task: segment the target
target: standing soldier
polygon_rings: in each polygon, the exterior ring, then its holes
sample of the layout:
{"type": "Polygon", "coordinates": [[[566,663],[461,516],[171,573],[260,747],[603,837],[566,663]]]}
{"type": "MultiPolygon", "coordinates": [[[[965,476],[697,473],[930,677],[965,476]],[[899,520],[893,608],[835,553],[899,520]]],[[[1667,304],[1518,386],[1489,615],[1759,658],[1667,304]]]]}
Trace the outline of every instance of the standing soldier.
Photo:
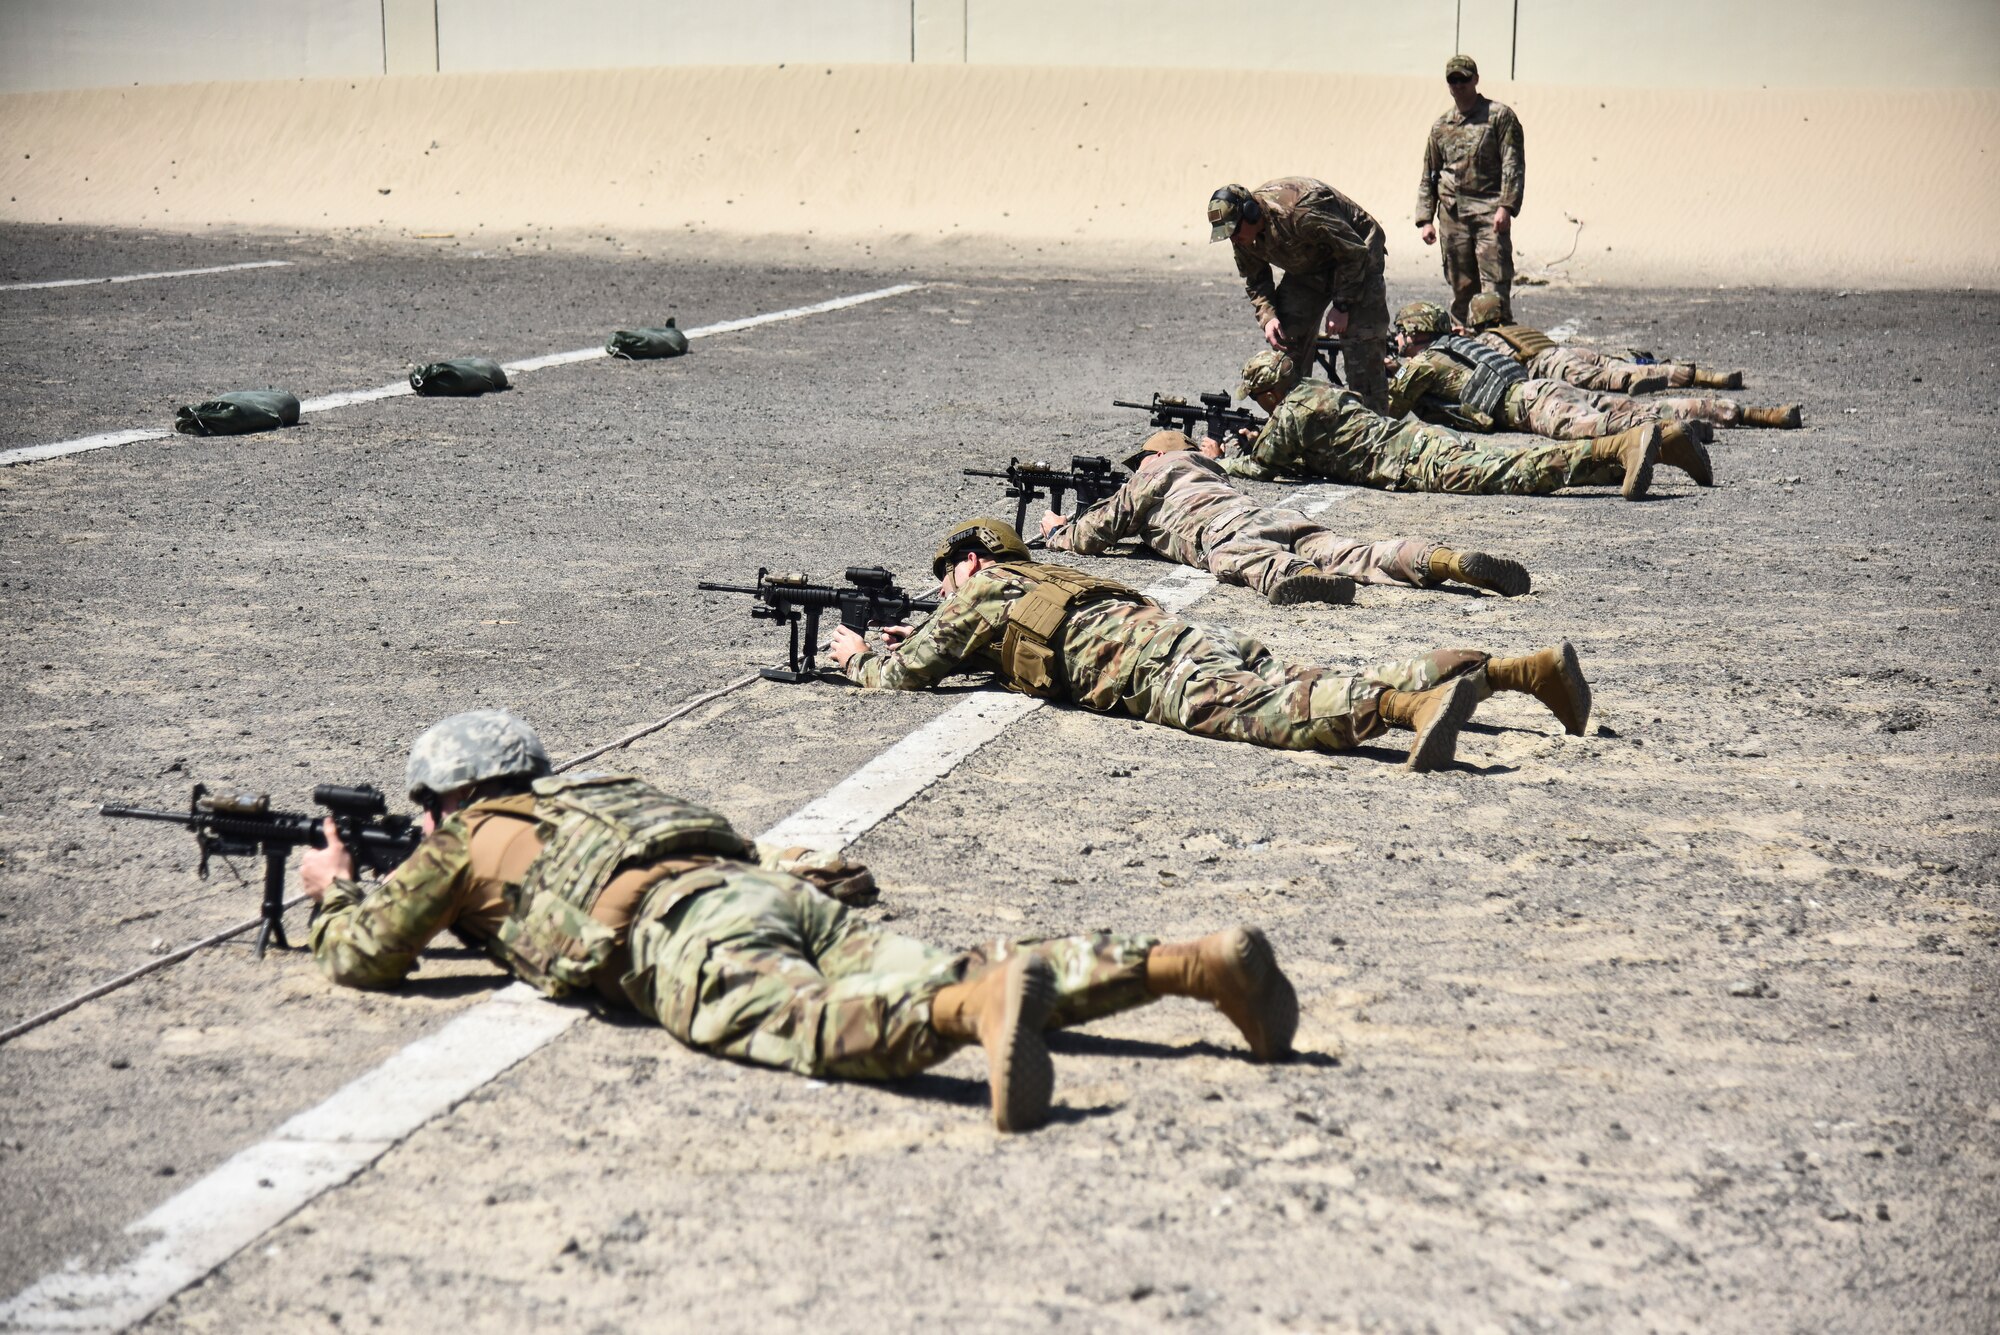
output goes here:
{"type": "Polygon", "coordinates": [[[1451,310],[1463,322],[1470,298],[1484,289],[1499,296],[1504,318],[1511,319],[1511,288],[1514,275],[1510,225],[1521,209],[1524,181],[1523,134],[1513,110],[1478,94],[1478,66],[1469,56],[1455,55],[1445,64],[1446,79],[1455,107],[1435,122],[1427,139],[1415,220],[1426,246],[1442,240],[1443,270],[1453,293],[1451,310]]]}
{"type": "MultiPolygon", "coordinates": [[[[1666,461],[1691,473],[1702,486],[1711,482],[1707,455],[1681,422],[1645,423],[1603,438],[1532,445],[1468,438],[1452,430],[1409,417],[1389,418],[1370,410],[1352,394],[1317,378],[1299,381],[1287,392],[1280,387],[1295,378],[1280,353],[1264,352],[1247,362],[1238,395],[1255,401],[1270,415],[1266,423],[1232,455],[1221,460],[1227,473],[1256,480],[1271,480],[1281,475],[1330,479],[1356,486],[1463,494],[1549,494],[1565,487],[1618,485],[1628,501],[1645,496],[1656,464],[1666,461]]],[[[1205,440],[1204,453],[1219,454],[1221,446],[1205,440]]],[[[1430,306],[1440,320],[1449,320],[1442,307],[1430,306]]]]}
{"type": "Polygon", "coordinates": [[[1465,322],[1478,340],[1520,361],[1530,378],[1554,378],[1587,389],[1637,394],[1690,387],[1740,389],[1744,382],[1741,370],[1723,372],[1704,369],[1687,362],[1641,363],[1621,360],[1592,349],[1559,343],[1542,330],[1507,321],[1497,294],[1483,292],[1470,301],[1465,322]]]}
{"type": "Polygon", "coordinates": [[[1071,520],[1049,511],[1041,519],[1042,532],[1049,550],[1099,554],[1129,536],[1159,555],[1210,572],[1224,582],[1247,585],[1278,605],[1309,601],[1350,602],[1355,581],[1423,588],[1453,581],[1514,597],[1530,591],[1528,570],[1512,560],[1408,537],[1366,542],[1343,538],[1295,510],[1263,507],[1232,485],[1215,455],[1193,452],[1181,433],[1161,430],[1124,462],[1135,474],[1116,493],[1071,520]]]}
{"type": "Polygon", "coordinates": [[[1251,636],[1182,621],[1123,584],[1064,566],[1035,562],[1012,525],[985,518],[963,522],[947,534],[933,559],[943,603],[920,629],[891,628],[889,652],[873,653],[862,636],[842,625],[833,632],[830,653],[851,681],[868,688],[922,690],[957,672],[994,673],[1011,689],[1103,712],[1117,711],[1196,734],[1291,750],[1347,750],[1393,726],[1414,733],[1406,764],[1415,771],[1435,770],[1452,762],[1458,733],[1480,701],[1499,689],[1533,694],[1576,736],[1589,720],[1590,692],[1569,642],[1510,659],[1474,650],[1438,650],[1413,659],[1381,663],[1349,675],[1323,667],[1283,663],[1251,636]]]}
{"type": "Polygon", "coordinates": [[[1349,388],[1379,411],[1385,406],[1388,317],[1384,279],[1385,235],[1376,220],[1352,200],[1321,181],[1303,176],[1274,179],[1253,191],[1231,184],[1215,191],[1207,205],[1212,242],[1228,238],[1263,335],[1272,349],[1288,352],[1296,368],[1311,366],[1323,315],[1325,333],[1341,338],[1343,366],[1349,388]],[[1273,265],[1284,270],[1283,280],[1273,282],[1273,265]]]}
{"type": "Polygon", "coordinates": [[[415,969],[423,946],[446,928],[484,947],[512,972],[552,997],[585,990],[651,1018],[696,1051],[812,1076],[885,1080],[924,1071],[970,1043],[986,1050],[993,1118],[1001,1131],[1023,1131],[1046,1120],[1054,1077],[1042,1030],[1110,1015],[1170,994],[1211,1002],[1236,1026],[1259,1061],[1288,1057],[1297,1024],[1297,999],[1261,930],[1240,927],[1184,943],[1106,933],[1018,942],[953,954],[868,924],[775,856],[742,839],[721,816],[624,774],[555,775],[533,727],[505,710],[485,709],[446,718],[417,739],[406,770],[410,798],[425,809],[426,841],[379,886],[362,887],[331,818],[325,824],[326,845],[302,859],[302,887],[318,904],[309,946],[321,970],[338,985],[393,988],[415,969]]]}

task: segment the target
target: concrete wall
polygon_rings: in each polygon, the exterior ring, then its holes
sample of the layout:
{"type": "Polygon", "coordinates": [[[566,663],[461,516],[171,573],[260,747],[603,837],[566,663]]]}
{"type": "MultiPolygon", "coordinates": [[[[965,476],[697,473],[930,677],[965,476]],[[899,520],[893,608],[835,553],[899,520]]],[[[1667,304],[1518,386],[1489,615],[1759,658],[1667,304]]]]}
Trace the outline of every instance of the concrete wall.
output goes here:
{"type": "Polygon", "coordinates": [[[1917,0],[1891,7],[1874,0],[1679,0],[1668,9],[1616,6],[1597,0],[1407,0],[1391,8],[1370,0],[1259,0],[1254,6],[1210,0],[736,0],[721,6],[694,0],[0,0],[0,92],[301,77],[677,66],[897,63],[1219,69],[1433,76],[1454,49],[1475,55],[1488,82],[1680,88],[2000,88],[2000,4],[1992,0],[1917,0]]]}

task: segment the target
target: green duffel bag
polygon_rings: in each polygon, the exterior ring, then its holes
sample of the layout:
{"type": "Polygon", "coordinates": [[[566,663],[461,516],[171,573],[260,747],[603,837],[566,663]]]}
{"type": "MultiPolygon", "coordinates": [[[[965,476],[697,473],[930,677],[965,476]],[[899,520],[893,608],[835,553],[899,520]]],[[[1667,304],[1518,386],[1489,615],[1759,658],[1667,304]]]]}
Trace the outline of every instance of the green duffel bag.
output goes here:
{"type": "Polygon", "coordinates": [[[437,362],[418,367],[408,377],[413,392],[423,396],[474,396],[511,387],[503,367],[489,358],[471,357],[437,362]]]}
{"type": "Polygon", "coordinates": [[[689,341],[686,335],[676,327],[675,319],[671,316],[662,327],[655,327],[615,331],[606,344],[606,350],[613,358],[644,359],[675,357],[689,352],[689,341]]]}
{"type": "Polygon", "coordinates": [[[297,425],[300,417],[300,400],[289,392],[267,389],[232,392],[192,405],[182,406],[177,410],[174,428],[178,433],[204,436],[246,434],[297,425]]]}

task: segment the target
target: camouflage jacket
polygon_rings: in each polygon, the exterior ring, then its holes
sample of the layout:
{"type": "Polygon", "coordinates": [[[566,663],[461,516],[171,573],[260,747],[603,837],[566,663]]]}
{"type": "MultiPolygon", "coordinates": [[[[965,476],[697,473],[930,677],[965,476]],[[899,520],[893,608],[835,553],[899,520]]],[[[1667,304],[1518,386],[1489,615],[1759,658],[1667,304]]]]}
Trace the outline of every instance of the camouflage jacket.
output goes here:
{"type": "Polygon", "coordinates": [[[1464,402],[1465,391],[1475,371],[1440,351],[1426,349],[1406,358],[1388,386],[1389,415],[1396,418],[1411,412],[1425,421],[1465,431],[1484,432],[1508,430],[1513,417],[1508,409],[1519,400],[1524,384],[1510,385],[1500,413],[1490,416],[1472,408],[1464,402]]]}
{"type": "Polygon", "coordinates": [[[1231,475],[1261,481],[1284,475],[1328,478],[1358,485],[1395,487],[1402,474],[1398,444],[1400,423],[1372,412],[1354,393],[1316,378],[1301,381],[1277,406],[1244,454],[1224,459],[1222,468],[1231,475]]]}
{"type": "Polygon", "coordinates": [[[1262,507],[1227,482],[1223,465],[1191,450],[1167,456],[1163,463],[1143,467],[1115,493],[1048,536],[1048,548],[1090,555],[1102,553],[1123,538],[1133,538],[1157,553],[1184,564],[1205,566],[1208,546],[1222,542],[1262,507]]]}
{"type": "Polygon", "coordinates": [[[1433,123],[1426,145],[1415,220],[1419,226],[1432,221],[1440,206],[1454,215],[1464,212],[1487,213],[1501,205],[1517,216],[1521,208],[1524,185],[1523,133],[1518,119],[1509,107],[1482,97],[1469,115],[1454,108],[1433,123]]]}
{"type": "Polygon", "coordinates": [[[1327,284],[1334,305],[1344,310],[1357,305],[1381,272],[1386,242],[1381,227],[1364,209],[1332,187],[1309,177],[1275,179],[1251,192],[1264,208],[1265,226],[1251,242],[1231,241],[1236,261],[1261,325],[1275,317],[1273,265],[1291,275],[1315,278],[1327,284]]]}
{"type": "MultiPolygon", "coordinates": [[[[859,653],[847,662],[846,675],[861,687],[920,691],[957,672],[998,672],[1000,644],[1011,605],[1026,593],[1026,583],[999,570],[986,569],[973,576],[941,605],[928,621],[892,651],[859,653]]],[[[1172,654],[1174,644],[1191,628],[1151,603],[1106,600],[1084,604],[1070,615],[1062,633],[1062,657],[1067,699],[1096,711],[1116,709],[1134,675],[1172,654]]]]}

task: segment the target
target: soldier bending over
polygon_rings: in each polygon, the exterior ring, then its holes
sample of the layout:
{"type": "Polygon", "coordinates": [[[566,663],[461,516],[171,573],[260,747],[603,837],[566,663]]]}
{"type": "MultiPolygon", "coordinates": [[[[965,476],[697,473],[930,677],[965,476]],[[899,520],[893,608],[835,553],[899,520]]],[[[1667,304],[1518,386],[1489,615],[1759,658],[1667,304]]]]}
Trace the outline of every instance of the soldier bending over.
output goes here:
{"type": "Polygon", "coordinates": [[[1250,586],[1276,605],[1308,601],[1351,602],[1355,581],[1428,588],[1452,580],[1512,597],[1530,591],[1529,573],[1517,562],[1474,551],[1460,551],[1414,538],[1394,538],[1370,543],[1344,539],[1296,510],[1263,507],[1231,484],[1221,462],[1191,451],[1184,435],[1161,430],[1124,461],[1135,473],[1116,493],[1070,520],[1048,511],[1040,522],[1049,549],[1097,555],[1128,536],[1164,557],[1213,573],[1221,581],[1250,586]]]}
{"type": "Polygon", "coordinates": [[[1035,562],[1015,530],[1001,520],[973,519],[952,529],[933,558],[944,602],[920,629],[893,628],[887,653],[872,652],[863,637],[843,626],[833,632],[830,653],[852,681],[870,688],[920,690],[959,672],[991,672],[1013,689],[1107,713],[1115,710],[1200,735],[1287,749],[1347,750],[1393,726],[1414,732],[1407,763],[1414,770],[1434,770],[1451,762],[1459,730],[1481,700],[1500,689],[1536,695],[1573,735],[1581,735],[1588,718],[1591,692],[1568,642],[1523,657],[1498,659],[1476,650],[1439,650],[1417,658],[1375,665],[1351,675],[1278,661],[1253,637],[1179,621],[1130,587],[1068,567],[1035,562]]]}

